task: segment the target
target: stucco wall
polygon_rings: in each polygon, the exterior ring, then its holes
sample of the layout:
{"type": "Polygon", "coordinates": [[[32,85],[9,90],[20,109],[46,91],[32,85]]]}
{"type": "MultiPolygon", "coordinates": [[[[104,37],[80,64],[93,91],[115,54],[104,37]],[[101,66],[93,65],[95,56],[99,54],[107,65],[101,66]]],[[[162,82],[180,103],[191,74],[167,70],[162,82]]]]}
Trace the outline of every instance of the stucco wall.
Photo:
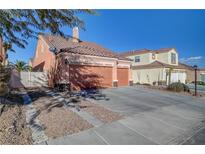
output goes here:
{"type": "Polygon", "coordinates": [[[166,79],[165,75],[166,76],[165,72],[163,68],[156,68],[154,69],[146,69],[136,70],[132,70],[133,83],[138,83],[138,82],[142,84],[146,83],[150,84],[154,84],[152,83],[155,82],[161,81],[166,79]]]}
{"type": "Polygon", "coordinates": [[[150,53],[144,53],[146,54],[142,54],[130,56],[127,58],[129,58],[133,60],[132,63],[133,66],[138,65],[145,65],[150,63],[152,54],[150,53]],[[136,56],[140,56],[140,62],[137,62],[136,64],[135,59],[136,56]]]}
{"type": "MultiPolygon", "coordinates": [[[[187,76],[187,82],[190,83],[194,81],[195,81],[195,71],[193,70],[186,70],[187,76]]],[[[201,81],[201,74],[204,73],[205,73],[205,71],[197,71],[197,81],[201,81]]]]}
{"type": "Polygon", "coordinates": [[[43,39],[41,35],[39,35],[39,36],[36,48],[35,55],[32,62],[32,66],[33,70],[38,71],[48,71],[48,72],[54,67],[55,61],[55,55],[51,52],[49,51],[49,47],[43,39]]]}
{"type": "MultiPolygon", "coordinates": [[[[83,65],[98,66],[106,66],[111,67],[113,68],[112,75],[113,81],[117,81],[117,68],[128,68],[129,70],[129,80],[131,81],[132,79],[130,67],[131,62],[130,61],[118,60],[115,58],[99,57],[95,56],[83,55],[67,53],[63,53],[62,58],[67,59],[67,61],[73,64],[83,65]]],[[[67,66],[62,66],[65,67],[67,66]]]]}
{"type": "Polygon", "coordinates": [[[133,60],[132,63],[133,66],[142,65],[150,64],[151,63],[157,60],[157,61],[161,61],[160,62],[172,65],[178,65],[178,53],[174,50],[176,49],[173,49],[168,52],[163,52],[155,53],[155,58],[153,58],[152,54],[154,53],[147,53],[129,56],[127,57],[133,60]],[[172,64],[171,61],[171,53],[175,53],[176,55],[176,64],[172,64]],[[140,57],[140,62],[135,62],[135,57],[138,56],[140,57]]]}
{"type": "Polygon", "coordinates": [[[157,60],[164,63],[169,64],[169,53],[167,52],[162,53],[156,54],[156,60],[157,60]]]}

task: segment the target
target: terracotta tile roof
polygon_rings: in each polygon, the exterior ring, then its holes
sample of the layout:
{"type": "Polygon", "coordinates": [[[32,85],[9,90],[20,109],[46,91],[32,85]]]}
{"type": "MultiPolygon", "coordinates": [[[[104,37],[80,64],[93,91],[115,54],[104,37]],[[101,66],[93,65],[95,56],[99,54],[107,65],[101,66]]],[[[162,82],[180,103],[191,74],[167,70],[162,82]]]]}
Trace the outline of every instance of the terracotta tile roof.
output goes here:
{"type": "Polygon", "coordinates": [[[137,55],[151,52],[151,50],[145,49],[138,49],[140,50],[135,50],[124,52],[123,51],[120,55],[125,57],[134,55],[139,54],[137,55]]]}
{"type": "Polygon", "coordinates": [[[46,42],[49,46],[50,47],[54,47],[58,50],[56,51],[60,51],[60,49],[65,48],[67,48],[75,46],[77,44],[74,42],[72,42],[72,40],[68,38],[69,39],[66,39],[60,36],[49,35],[48,33],[48,35],[44,34],[41,34],[41,35],[46,42]]]}
{"type": "Polygon", "coordinates": [[[148,53],[157,53],[168,52],[173,49],[177,50],[174,48],[160,48],[162,49],[155,50],[143,49],[135,50],[124,52],[119,55],[121,55],[125,57],[131,56],[134,55],[138,55],[148,53]]]}
{"type": "Polygon", "coordinates": [[[115,53],[110,50],[103,47],[94,43],[84,41],[74,42],[73,43],[72,39],[66,39],[59,36],[47,35],[42,35],[42,36],[47,43],[50,47],[55,47],[57,50],[57,52],[67,52],[79,54],[95,56],[106,57],[112,58],[116,58],[120,60],[124,60],[131,61],[133,60],[124,57],[115,53]]]}
{"type": "Polygon", "coordinates": [[[135,70],[140,69],[145,69],[160,68],[167,68],[182,69],[193,69],[192,67],[181,63],[178,64],[178,66],[174,65],[171,65],[163,63],[158,61],[155,61],[149,64],[145,65],[132,66],[132,69],[137,69],[135,70]]]}
{"type": "Polygon", "coordinates": [[[161,48],[157,50],[153,50],[152,52],[157,53],[168,52],[173,49],[176,50],[175,48],[161,48]]]}

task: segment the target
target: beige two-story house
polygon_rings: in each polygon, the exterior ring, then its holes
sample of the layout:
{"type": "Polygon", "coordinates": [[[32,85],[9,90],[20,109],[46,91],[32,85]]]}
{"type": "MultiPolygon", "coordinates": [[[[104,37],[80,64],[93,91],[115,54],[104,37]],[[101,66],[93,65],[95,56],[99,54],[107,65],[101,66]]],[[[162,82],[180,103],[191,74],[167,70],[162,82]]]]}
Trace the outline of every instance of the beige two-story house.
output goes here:
{"type": "Polygon", "coordinates": [[[122,55],[131,59],[132,59],[132,73],[133,83],[135,83],[157,85],[164,84],[162,85],[168,84],[170,79],[170,82],[177,82],[179,81],[183,83],[186,83],[187,77],[187,66],[178,62],[178,53],[175,48],[161,48],[163,49],[155,50],[150,50],[146,49],[130,51],[123,53],[122,55]]]}

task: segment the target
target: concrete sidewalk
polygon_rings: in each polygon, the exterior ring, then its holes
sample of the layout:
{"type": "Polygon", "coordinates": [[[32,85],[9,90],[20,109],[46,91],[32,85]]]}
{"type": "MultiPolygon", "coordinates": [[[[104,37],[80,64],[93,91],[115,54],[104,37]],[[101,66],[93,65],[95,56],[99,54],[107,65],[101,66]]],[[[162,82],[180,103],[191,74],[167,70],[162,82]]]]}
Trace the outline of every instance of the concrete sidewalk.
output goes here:
{"type": "Polygon", "coordinates": [[[119,122],[115,122],[110,124],[106,124],[102,126],[93,128],[83,132],[77,134],[71,135],[66,136],[48,141],[47,143],[52,145],[65,144],[65,145],[69,144],[76,145],[74,144],[81,145],[102,145],[106,144],[115,145],[140,145],[149,145],[158,144],[153,141],[143,136],[129,128],[119,122]]]}

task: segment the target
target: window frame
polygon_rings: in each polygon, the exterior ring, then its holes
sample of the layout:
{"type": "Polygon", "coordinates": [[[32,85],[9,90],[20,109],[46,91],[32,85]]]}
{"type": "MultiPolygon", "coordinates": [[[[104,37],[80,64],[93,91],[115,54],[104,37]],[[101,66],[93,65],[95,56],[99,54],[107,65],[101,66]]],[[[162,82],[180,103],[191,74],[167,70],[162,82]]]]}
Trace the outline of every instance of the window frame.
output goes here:
{"type": "Polygon", "coordinates": [[[135,63],[139,63],[141,60],[140,61],[140,56],[135,56],[134,61],[135,63]],[[136,61],[137,60],[139,61],[136,61]]]}
{"type": "Polygon", "coordinates": [[[171,64],[176,64],[176,53],[171,53],[171,64]]]}

